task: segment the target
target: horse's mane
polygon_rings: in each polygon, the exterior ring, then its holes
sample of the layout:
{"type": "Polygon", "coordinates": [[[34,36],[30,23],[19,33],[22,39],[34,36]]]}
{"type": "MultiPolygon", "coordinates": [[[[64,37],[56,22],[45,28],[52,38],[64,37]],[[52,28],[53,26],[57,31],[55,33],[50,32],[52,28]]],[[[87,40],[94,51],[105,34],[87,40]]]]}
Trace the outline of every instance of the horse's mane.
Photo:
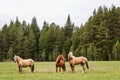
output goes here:
{"type": "Polygon", "coordinates": [[[15,55],[16,58],[22,59],[24,58],[18,57],[20,56],[15,55]]]}
{"type": "MultiPolygon", "coordinates": [[[[71,52],[69,52],[68,56],[69,60],[72,60],[74,58],[79,58],[72,55],[74,54],[71,52]]],[[[82,58],[83,58],[87,61],[88,61],[86,57],[82,56],[78,56],[82,58]]]]}
{"type": "Polygon", "coordinates": [[[75,56],[74,57],[72,52],[69,52],[68,57],[69,60],[73,59],[75,56]]]}

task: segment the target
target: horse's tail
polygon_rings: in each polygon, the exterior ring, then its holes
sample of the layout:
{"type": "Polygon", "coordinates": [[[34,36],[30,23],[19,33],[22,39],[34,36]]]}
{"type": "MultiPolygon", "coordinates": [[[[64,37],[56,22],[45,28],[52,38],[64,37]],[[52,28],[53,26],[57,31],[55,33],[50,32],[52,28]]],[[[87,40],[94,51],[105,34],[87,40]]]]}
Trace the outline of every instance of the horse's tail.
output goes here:
{"type": "Polygon", "coordinates": [[[34,69],[34,60],[31,59],[31,64],[32,62],[31,66],[31,70],[33,73],[34,69]]]}
{"type": "Polygon", "coordinates": [[[86,60],[86,66],[88,70],[89,68],[89,66],[87,61],[86,60]]]}
{"type": "Polygon", "coordinates": [[[88,61],[86,57],[86,66],[88,70],[89,68],[88,61]]]}
{"type": "Polygon", "coordinates": [[[34,63],[31,68],[32,73],[34,70],[34,63]]]}

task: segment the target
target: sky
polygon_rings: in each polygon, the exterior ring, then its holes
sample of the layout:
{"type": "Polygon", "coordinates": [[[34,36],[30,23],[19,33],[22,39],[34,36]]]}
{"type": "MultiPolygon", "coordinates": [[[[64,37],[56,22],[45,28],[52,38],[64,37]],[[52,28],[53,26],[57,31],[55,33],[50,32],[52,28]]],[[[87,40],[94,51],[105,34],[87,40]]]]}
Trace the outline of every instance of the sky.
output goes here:
{"type": "Polygon", "coordinates": [[[109,8],[113,5],[112,4],[117,7],[119,7],[120,3],[119,0],[0,0],[0,29],[2,28],[4,24],[8,24],[9,26],[10,21],[13,20],[15,21],[17,16],[19,20],[21,23],[24,19],[27,23],[31,23],[33,17],[36,17],[38,25],[40,29],[42,28],[44,20],[45,21],[49,23],[49,24],[53,22],[56,24],[61,25],[59,26],[64,26],[66,22],[68,14],[69,16],[70,14],[71,20],[76,26],[80,26],[82,22],[83,25],[93,13],[94,9],[98,9],[99,6],[104,6],[104,5],[109,8]]]}

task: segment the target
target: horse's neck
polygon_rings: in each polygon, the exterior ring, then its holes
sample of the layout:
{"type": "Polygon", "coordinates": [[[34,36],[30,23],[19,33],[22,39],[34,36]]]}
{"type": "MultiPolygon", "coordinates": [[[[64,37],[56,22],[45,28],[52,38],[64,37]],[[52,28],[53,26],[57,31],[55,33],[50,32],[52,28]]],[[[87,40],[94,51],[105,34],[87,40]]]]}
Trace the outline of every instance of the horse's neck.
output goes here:
{"type": "Polygon", "coordinates": [[[74,59],[74,56],[69,56],[69,59],[70,61],[74,59]]]}
{"type": "Polygon", "coordinates": [[[72,55],[72,58],[74,58],[76,57],[72,55]]]}
{"type": "Polygon", "coordinates": [[[18,61],[24,60],[18,56],[17,59],[18,64],[20,62],[18,61]]]}

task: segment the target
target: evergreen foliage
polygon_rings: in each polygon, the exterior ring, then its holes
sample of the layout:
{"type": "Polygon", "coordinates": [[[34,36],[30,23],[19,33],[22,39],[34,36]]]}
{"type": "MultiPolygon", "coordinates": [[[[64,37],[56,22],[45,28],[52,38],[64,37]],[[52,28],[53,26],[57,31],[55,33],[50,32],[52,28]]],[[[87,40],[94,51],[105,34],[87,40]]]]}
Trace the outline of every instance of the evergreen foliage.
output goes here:
{"type": "Polygon", "coordinates": [[[67,55],[69,51],[73,52],[75,56],[84,56],[88,58],[90,60],[120,60],[120,12],[120,8],[113,5],[112,6],[111,8],[104,7],[106,6],[101,7],[101,5],[96,11],[96,8],[93,12],[93,15],[89,17],[88,21],[83,25],[82,23],[80,27],[79,26],[75,26],[73,22],[71,20],[70,15],[68,15],[66,22],[64,26],[60,26],[56,24],[53,22],[49,24],[45,21],[44,21],[42,29],[40,30],[38,25],[37,22],[36,17],[33,17],[31,24],[27,24],[25,20],[21,23],[18,18],[17,16],[16,21],[10,21],[10,25],[5,24],[0,31],[0,61],[11,60],[12,60],[15,54],[19,55],[24,58],[31,58],[37,61],[55,61],[55,60],[58,55],[59,54],[63,54],[67,60],[67,55]]]}

